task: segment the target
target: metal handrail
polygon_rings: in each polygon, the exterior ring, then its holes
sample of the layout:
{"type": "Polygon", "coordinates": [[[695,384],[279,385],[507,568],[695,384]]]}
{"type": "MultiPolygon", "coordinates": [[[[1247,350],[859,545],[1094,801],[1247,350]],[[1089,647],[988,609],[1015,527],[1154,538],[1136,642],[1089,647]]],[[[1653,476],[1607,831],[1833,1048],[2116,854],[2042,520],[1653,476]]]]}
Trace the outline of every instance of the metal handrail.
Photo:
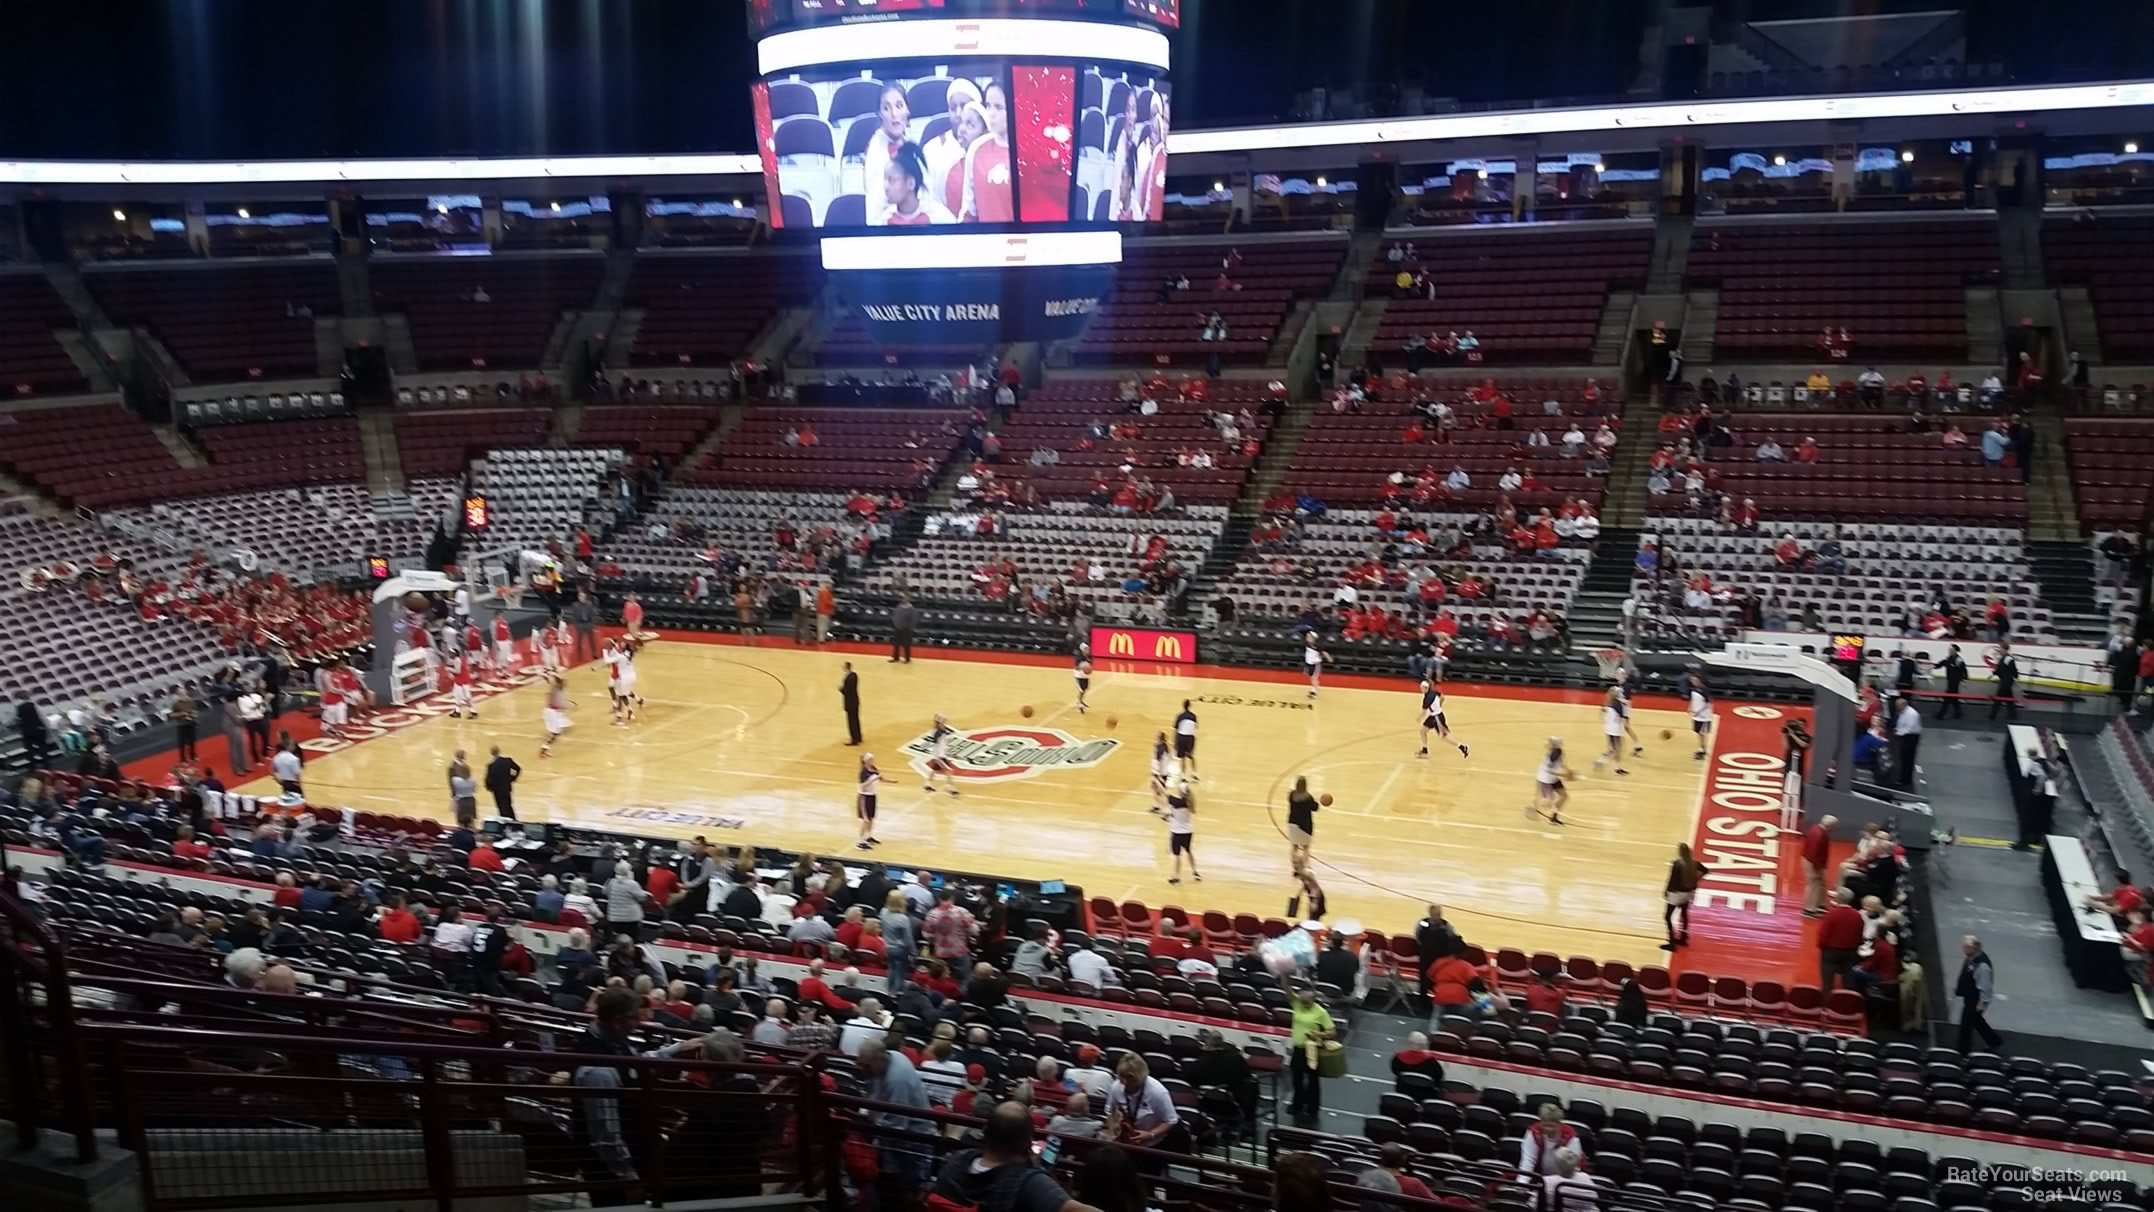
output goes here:
{"type": "Polygon", "coordinates": [[[54,1083],[61,1105],[56,1127],[73,1135],[77,1164],[93,1163],[99,1157],[95,1126],[65,950],[59,939],[20,898],[20,876],[9,871],[0,888],[0,1008],[0,1047],[6,1048],[6,1095],[15,1124],[17,1150],[37,1149],[46,1119],[43,1059],[32,1046],[34,1008],[41,1002],[55,1066],[54,1083]]]}

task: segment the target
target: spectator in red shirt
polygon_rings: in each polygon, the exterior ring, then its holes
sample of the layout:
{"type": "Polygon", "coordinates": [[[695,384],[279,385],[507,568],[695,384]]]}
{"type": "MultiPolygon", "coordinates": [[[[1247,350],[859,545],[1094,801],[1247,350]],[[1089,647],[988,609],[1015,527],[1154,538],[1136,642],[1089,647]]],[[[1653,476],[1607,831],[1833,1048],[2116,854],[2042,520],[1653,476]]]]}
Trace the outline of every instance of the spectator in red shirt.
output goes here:
{"type": "Polygon", "coordinates": [[[864,927],[863,922],[863,910],[859,905],[855,905],[847,909],[843,920],[835,930],[835,938],[838,943],[850,949],[859,946],[864,927]]]}
{"type": "MultiPolygon", "coordinates": [[[[1381,1170],[1395,1180],[1401,1195],[1424,1200],[1435,1200],[1435,1194],[1420,1178],[1406,1171],[1409,1155],[1405,1146],[1396,1142],[1389,1142],[1380,1149],[1378,1161],[1381,1170]]],[[[1385,1206],[1379,1202],[1376,1206],[1385,1206]]]]}
{"type": "Polygon", "coordinates": [[[1525,991],[1524,998],[1527,1011],[1545,1013],[1561,1017],[1564,1012],[1566,999],[1553,974],[1537,973],[1525,991]]]}
{"type": "Polygon", "coordinates": [[[2154,989],[2154,922],[2150,922],[2146,911],[2142,907],[2126,914],[2127,927],[2122,945],[2122,950],[2128,977],[2142,988],[2154,989]]]}
{"type": "Polygon", "coordinates": [[[1848,970],[1855,966],[1863,940],[1864,922],[1861,913],[1853,905],[1853,893],[1843,887],[1835,895],[1835,903],[1824,914],[1818,929],[1817,940],[1820,962],[1820,988],[1828,995],[1835,987],[1835,982],[1844,978],[1848,970]]]}
{"type": "MultiPolygon", "coordinates": [[[[1870,943],[1870,954],[1846,973],[1849,987],[1866,995],[1876,985],[1896,983],[1900,974],[1900,966],[1890,928],[1880,930],[1870,943]]],[[[1896,913],[1887,912],[1886,917],[1888,925],[1896,919],[1896,913]]]]}
{"type": "Polygon", "coordinates": [[[417,916],[407,909],[404,898],[398,894],[390,894],[385,902],[385,908],[377,922],[377,932],[383,941],[399,943],[416,943],[422,935],[422,925],[417,916]]]}
{"type": "Polygon", "coordinates": [[[295,909],[299,907],[301,894],[294,876],[289,872],[279,872],[276,877],[276,887],[272,897],[273,904],[283,909],[295,909]]]}
{"type": "Polygon", "coordinates": [[[1804,464],[1814,464],[1819,461],[1820,449],[1814,438],[1806,437],[1801,440],[1795,452],[1795,461],[1804,464]]]}
{"type": "Polygon", "coordinates": [[[209,845],[196,839],[192,827],[183,825],[179,827],[171,847],[174,854],[179,857],[191,859],[207,859],[212,851],[209,845]]]}
{"type": "Polygon", "coordinates": [[[1776,560],[1780,567],[1784,569],[1797,567],[1801,563],[1802,551],[1800,544],[1792,533],[1785,535],[1775,546],[1774,551],[1776,560]]]}
{"type": "Polygon", "coordinates": [[[650,867],[646,879],[646,890],[654,903],[660,906],[667,906],[680,887],[681,882],[678,874],[670,865],[654,862],[650,867]]]}
{"type": "Polygon", "coordinates": [[[798,1001],[812,1001],[820,1004],[832,1011],[843,1011],[850,1014],[854,1005],[834,992],[824,978],[825,964],[821,959],[810,960],[807,974],[800,979],[797,987],[798,1001]]]}
{"type": "Polygon", "coordinates": [[[467,866],[472,869],[493,872],[501,872],[505,870],[504,861],[489,840],[483,838],[478,840],[474,847],[467,856],[467,866]]]}
{"type": "Polygon", "coordinates": [[[1802,837],[1801,854],[1806,880],[1804,917],[1818,917],[1824,913],[1826,894],[1825,873],[1829,862],[1831,831],[1838,825],[1837,816],[1827,815],[1810,825],[1802,837]]]}
{"type": "Polygon", "coordinates": [[[1438,1082],[1443,1081],[1443,1070],[1437,1055],[1429,1049],[1429,1039],[1426,1034],[1416,1031],[1409,1034],[1403,1048],[1392,1057],[1391,1068],[1395,1078],[1407,1072],[1421,1073],[1438,1082]]]}
{"type": "Polygon", "coordinates": [[[2088,897],[2086,907],[2099,909],[2120,918],[2145,907],[2146,899],[2140,889],[2133,884],[2130,872],[2119,868],[2117,874],[2117,885],[2109,895],[2088,897]]]}

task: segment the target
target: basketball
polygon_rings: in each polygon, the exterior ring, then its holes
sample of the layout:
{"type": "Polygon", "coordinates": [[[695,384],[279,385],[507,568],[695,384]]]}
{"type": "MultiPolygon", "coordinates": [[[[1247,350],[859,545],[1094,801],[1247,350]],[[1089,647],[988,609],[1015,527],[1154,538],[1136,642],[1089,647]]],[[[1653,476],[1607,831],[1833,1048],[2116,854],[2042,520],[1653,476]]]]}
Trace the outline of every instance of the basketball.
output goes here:
{"type": "Polygon", "coordinates": [[[1105,727],[1110,730],[1116,729],[1118,723],[1118,717],[1111,715],[1104,718],[1105,727]]]}
{"type": "Polygon", "coordinates": [[[1031,705],[1027,704],[1020,707],[1019,712],[1022,718],[1028,719],[1033,717],[1034,713],[1034,709],[1031,705]]]}
{"type": "Polygon", "coordinates": [[[1319,802],[1321,806],[1328,807],[1334,803],[1334,798],[1330,793],[1326,792],[1319,796],[1319,802]]]}
{"type": "Polygon", "coordinates": [[[1660,734],[1660,738],[1664,741],[1673,739],[1674,733],[1672,729],[1663,729],[1660,734]]]}

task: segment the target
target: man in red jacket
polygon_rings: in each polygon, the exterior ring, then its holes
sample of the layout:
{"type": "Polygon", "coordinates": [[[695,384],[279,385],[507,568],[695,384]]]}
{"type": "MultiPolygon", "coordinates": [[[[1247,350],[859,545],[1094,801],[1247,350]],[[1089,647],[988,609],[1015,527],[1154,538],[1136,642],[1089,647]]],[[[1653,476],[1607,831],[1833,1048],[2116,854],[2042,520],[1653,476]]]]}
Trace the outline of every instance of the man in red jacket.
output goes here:
{"type": "Polygon", "coordinates": [[[1824,913],[1826,901],[1826,885],[1825,874],[1829,860],[1831,833],[1838,823],[1835,816],[1827,815],[1812,824],[1802,835],[1801,855],[1806,881],[1803,917],[1818,917],[1824,913]]]}
{"type": "Polygon", "coordinates": [[[1819,926],[1817,941],[1820,958],[1820,987],[1828,995],[1835,987],[1835,980],[1844,978],[1847,971],[1855,966],[1863,939],[1863,918],[1852,902],[1852,893],[1845,888],[1835,894],[1835,903],[1824,915],[1819,926]]]}

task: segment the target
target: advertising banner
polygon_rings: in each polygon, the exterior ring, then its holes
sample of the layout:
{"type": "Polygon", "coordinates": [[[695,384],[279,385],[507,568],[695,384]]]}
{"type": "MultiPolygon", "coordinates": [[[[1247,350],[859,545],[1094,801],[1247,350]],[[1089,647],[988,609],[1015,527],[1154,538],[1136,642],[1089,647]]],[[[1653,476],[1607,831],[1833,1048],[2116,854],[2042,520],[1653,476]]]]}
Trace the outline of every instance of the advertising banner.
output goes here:
{"type": "Polygon", "coordinates": [[[899,344],[990,345],[1011,341],[1063,339],[1076,336],[1112,285],[1112,266],[1089,267],[1031,267],[1007,270],[866,272],[848,276],[841,289],[871,338],[899,344]]]}
{"type": "Polygon", "coordinates": [[[1198,660],[1197,636],[1195,632],[1129,627],[1096,625],[1091,629],[1090,642],[1094,659],[1120,659],[1194,665],[1198,660]]]}

